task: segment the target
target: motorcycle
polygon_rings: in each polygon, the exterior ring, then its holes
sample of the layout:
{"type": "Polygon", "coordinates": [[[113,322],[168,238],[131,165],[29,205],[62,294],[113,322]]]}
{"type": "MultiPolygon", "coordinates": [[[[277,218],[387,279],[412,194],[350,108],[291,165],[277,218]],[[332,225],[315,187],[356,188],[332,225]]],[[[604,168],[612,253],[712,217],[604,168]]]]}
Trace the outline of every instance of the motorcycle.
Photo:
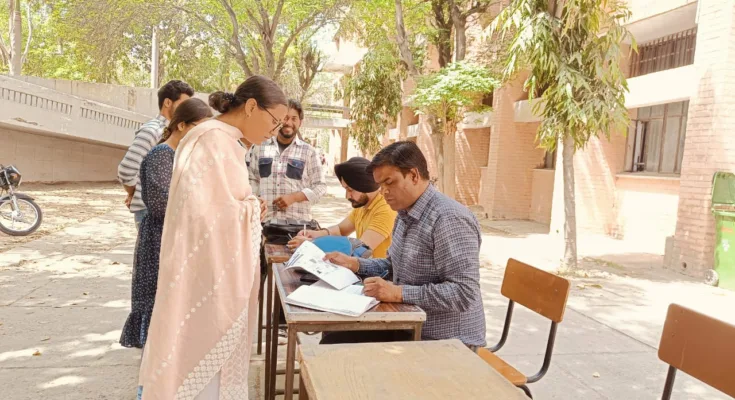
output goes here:
{"type": "Polygon", "coordinates": [[[22,181],[20,172],[12,165],[5,167],[0,164],[0,231],[11,236],[26,236],[34,232],[40,227],[42,220],[42,212],[40,208],[30,196],[15,191],[22,181]],[[6,191],[8,195],[3,195],[6,191]]]}

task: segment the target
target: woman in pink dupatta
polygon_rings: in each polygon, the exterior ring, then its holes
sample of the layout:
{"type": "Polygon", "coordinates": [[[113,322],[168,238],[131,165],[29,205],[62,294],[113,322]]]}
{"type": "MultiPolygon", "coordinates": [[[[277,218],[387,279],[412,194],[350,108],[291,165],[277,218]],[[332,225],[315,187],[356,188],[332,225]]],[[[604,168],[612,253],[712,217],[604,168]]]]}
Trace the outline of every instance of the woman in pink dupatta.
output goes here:
{"type": "Polygon", "coordinates": [[[210,105],[222,114],[215,119],[203,123],[192,129],[179,145],[175,158],[162,239],[158,287],[148,337],[144,351],[139,380],[143,400],[202,399],[248,399],[248,372],[252,338],[256,329],[257,297],[260,275],[261,207],[250,187],[245,159],[247,150],[240,143],[259,144],[276,134],[287,111],[285,95],[273,81],[261,76],[253,76],[240,85],[234,94],[219,92],[210,95],[210,105]]]}

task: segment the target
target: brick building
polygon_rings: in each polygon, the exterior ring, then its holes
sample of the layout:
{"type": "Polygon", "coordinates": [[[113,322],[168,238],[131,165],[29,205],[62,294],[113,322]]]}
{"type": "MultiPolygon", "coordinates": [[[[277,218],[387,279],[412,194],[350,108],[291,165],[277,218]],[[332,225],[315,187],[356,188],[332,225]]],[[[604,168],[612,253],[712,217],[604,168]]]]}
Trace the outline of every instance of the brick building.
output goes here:
{"type": "MultiPolygon", "coordinates": [[[[665,254],[665,266],[699,275],[713,266],[714,221],[710,211],[711,182],[715,171],[735,169],[735,141],[729,131],[735,122],[735,1],[728,0],[628,0],[633,16],[626,26],[637,40],[639,52],[621,60],[631,90],[625,99],[632,121],[627,132],[611,132],[610,139],[594,139],[575,156],[578,228],[580,232],[598,233],[643,244],[651,252],[665,254]]],[[[548,224],[553,233],[564,224],[561,174],[556,172],[556,154],[548,154],[536,146],[535,133],[540,121],[522,88],[525,77],[521,74],[516,80],[495,91],[492,97],[493,112],[468,117],[457,136],[455,166],[457,173],[457,199],[468,205],[481,206],[489,217],[495,219],[526,219],[548,224]]],[[[408,105],[385,140],[390,141],[406,137],[419,143],[429,159],[434,174],[433,149],[429,130],[408,105]]]]}

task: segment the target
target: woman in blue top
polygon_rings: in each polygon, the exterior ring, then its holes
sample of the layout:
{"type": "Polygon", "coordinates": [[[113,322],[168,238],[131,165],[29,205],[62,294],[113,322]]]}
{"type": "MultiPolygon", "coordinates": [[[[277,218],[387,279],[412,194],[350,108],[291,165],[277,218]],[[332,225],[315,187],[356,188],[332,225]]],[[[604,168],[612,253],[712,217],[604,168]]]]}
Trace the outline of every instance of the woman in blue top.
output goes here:
{"type": "Polygon", "coordinates": [[[148,154],[142,162],[139,174],[142,188],[142,198],[148,210],[139,228],[134,259],[131,300],[132,309],[123,329],[120,340],[121,346],[143,348],[145,344],[156,294],[158,276],[161,241],[176,148],[186,133],[201,122],[212,117],[211,108],[201,100],[194,98],[185,101],[177,107],[169,126],[165,128],[161,141],[148,154]]]}

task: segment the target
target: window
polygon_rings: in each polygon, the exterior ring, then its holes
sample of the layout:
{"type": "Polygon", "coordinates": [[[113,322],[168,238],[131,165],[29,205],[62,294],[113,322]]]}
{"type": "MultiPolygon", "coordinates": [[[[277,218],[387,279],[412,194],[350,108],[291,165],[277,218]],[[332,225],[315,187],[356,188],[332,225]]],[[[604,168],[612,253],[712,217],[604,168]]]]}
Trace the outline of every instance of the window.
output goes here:
{"type": "Polygon", "coordinates": [[[632,55],[631,62],[630,77],[635,77],[688,65],[693,64],[695,50],[697,29],[693,28],[673,35],[668,36],[646,43],[638,45],[638,52],[632,55]]]}
{"type": "Polygon", "coordinates": [[[626,171],[633,172],[647,172],[671,174],[680,173],[684,149],[684,143],[689,102],[685,101],[642,108],[638,109],[637,119],[633,121],[628,138],[626,166],[626,171]]]}

